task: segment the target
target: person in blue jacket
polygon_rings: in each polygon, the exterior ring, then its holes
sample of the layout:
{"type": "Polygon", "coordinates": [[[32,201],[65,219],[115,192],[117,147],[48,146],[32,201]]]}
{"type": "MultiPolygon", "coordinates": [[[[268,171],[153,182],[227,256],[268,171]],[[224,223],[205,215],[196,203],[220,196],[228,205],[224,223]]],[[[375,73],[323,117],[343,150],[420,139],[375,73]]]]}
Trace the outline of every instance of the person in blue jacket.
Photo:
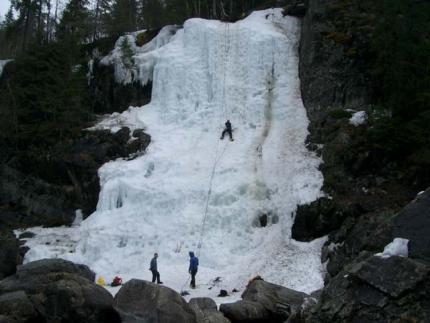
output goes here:
{"type": "Polygon", "coordinates": [[[191,275],[191,282],[190,284],[191,288],[195,288],[195,277],[197,273],[198,269],[199,262],[198,259],[194,254],[195,253],[191,251],[189,252],[190,260],[189,272],[191,275]]]}
{"type": "Polygon", "coordinates": [[[154,284],[156,280],[158,284],[162,284],[164,283],[160,281],[160,275],[158,271],[157,264],[158,253],[155,253],[150,263],[150,267],[149,269],[152,273],[152,281],[154,284]]]}

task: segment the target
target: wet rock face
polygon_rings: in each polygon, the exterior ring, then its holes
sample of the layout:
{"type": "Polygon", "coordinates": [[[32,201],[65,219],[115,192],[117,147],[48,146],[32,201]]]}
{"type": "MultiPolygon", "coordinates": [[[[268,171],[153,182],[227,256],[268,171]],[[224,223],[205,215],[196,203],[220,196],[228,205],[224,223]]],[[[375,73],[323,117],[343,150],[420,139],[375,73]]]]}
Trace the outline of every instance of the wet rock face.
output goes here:
{"type": "Polygon", "coordinates": [[[125,110],[130,106],[141,106],[149,103],[151,98],[152,84],[148,83],[147,85],[143,86],[138,82],[123,85],[115,81],[114,71],[114,67],[110,65],[103,65],[96,61],[93,66],[93,76],[90,83],[91,99],[91,104],[95,113],[106,113],[121,112],[125,110]]]}
{"type": "Polygon", "coordinates": [[[32,176],[9,166],[0,166],[0,226],[12,229],[41,225],[50,226],[70,225],[74,219],[76,209],[82,209],[86,216],[95,210],[100,190],[98,174],[98,170],[102,165],[110,160],[118,158],[126,158],[135,153],[143,153],[149,144],[152,137],[137,129],[132,137],[128,128],[125,127],[113,134],[108,130],[90,131],[85,131],[77,138],[66,145],[58,145],[53,148],[53,152],[48,158],[37,160],[23,160],[17,167],[24,169],[32,174],[32,176]]]}
{"type": "MultiPolygon", "coordinates": [[[[309,113],[309,118],[313,121],[320,120],[328,108],[345,107],[352,109],[358,108],[361,110],[370,103],[369,79],[362,69],[356,57],[345,51],[345,45],[352,40],[350,35],[343,35],[343,37],[334,37],[336,21],[343,13],[331,13],[331,8],[343,5],[341,1],[306,0],[306,14],[303,21],[300,48],[300,73],[303,101],[309,113]]],[[[349,11],[354,10],[353,6],[348,6],[349,11]]]]}
{"type": "Polygon", "coordinates": [[[21,226],[44,225],[53,226],[65,224],[70,224],[73,220],[75,213],[67,191],[60,186],[51,184],[32,176],[29,176],[13,168],[4,165],[0,167],[0,204],[4,206],[0,211],[0,225],[14,229],[21,226]]]}
{"type": "Polygon", "coordinates": [[[232,322],[285,322],[291,316],[299,311],[304,301],[309,295],[277,285],[266,282],[262,280],[255,280],[250,283],[245,291],[242,295],[243,300],[233,303],[220,305],[220,311],[232,322]]]}
{"type": "Polygon", "coordinates": [[[292,229],[292,238],[301,241],[309,241],[323,236],[338,228],[343,222],[346,217],[354,217],[360,213],[359,206],[355,205],[343,206],[338,206],[333,200],[326,198],[321,198],[307,205],[299,205],[297,209],[294,223],[292,229]]]}
{"type": "Polygon", "coordinates": [[[340,273],[334,278],[330,282],[324,289],[319,303],[305,314],[303,322],[313,322],[317,321],[328,322],[392,322],[398,320],[417,322],[423,322],[430,317],[430,307],[428,301],[430,290],[430,266],[411,259],[395,256],[385,259],[363,253],[347,270],[340,273]]]}
{"type": "Polygon", "coordinates": [[[12,231],[0,231],[0,280],[15,273],[16,271],[16,267],[21,261],[19,253],[19,242],[15,236],[12,231]]]}
{"type": "Polygon", "coordinates": [[[127,323],[133,322],[146,323],[196,323],[196,316],[194,312],[191,308],[179,294],[170,288],[151,283],[143,280],[132,279],[121,287],[114,300],[115,309],[120,313],[122,322],[127,323]]]}
{"type": "Polygon", "coordinates": [[[94,274],[85,265],[77,265],[64,260],[54,259],[36,261],[19,267],[16,274],[5,279],[0,282],[0,317],[14,322],[104,322],[121,322],[118,314],[112,307],[113,299],[109,292],[93,282],[94,274]]]}

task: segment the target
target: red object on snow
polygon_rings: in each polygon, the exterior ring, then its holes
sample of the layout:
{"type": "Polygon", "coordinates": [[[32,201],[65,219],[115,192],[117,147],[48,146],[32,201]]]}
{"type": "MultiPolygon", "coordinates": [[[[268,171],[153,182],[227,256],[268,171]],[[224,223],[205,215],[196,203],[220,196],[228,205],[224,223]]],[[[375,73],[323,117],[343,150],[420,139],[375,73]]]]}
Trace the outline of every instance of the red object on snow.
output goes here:
{"type": "Polygon", "coordinates": [[[113,286],[120,286],[122,283],[122,278],[121,278],[117,276],[116,275],[111,284],[111,286],[115,287],[113,286]]]}

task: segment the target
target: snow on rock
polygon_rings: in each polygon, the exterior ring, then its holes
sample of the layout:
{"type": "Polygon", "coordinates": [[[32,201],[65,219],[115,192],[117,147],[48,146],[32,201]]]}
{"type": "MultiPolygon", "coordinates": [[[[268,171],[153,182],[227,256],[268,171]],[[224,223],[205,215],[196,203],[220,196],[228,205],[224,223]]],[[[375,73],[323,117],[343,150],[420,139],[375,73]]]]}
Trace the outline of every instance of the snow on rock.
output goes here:
{"type": "Polygon", "coordinates": [[[179,26],[174,25],[170,25],[162,28],[156,37],[144,45],[140,47],[136,45],[136,38],[138,34],[145,33],[146,30],[137,31],[123,36],[119,37],[112,52],[100,61],[101,64],[110,65],[114,66],[116,82],[123,84],[131,83],[138,80],[143,85],[147,84],[148,81],[152,80],[153,69],[157,59],[157,50],[167,44],[179,28],[179,26]],[[124,55],[122,47],[124,41],[127,41],[133,54],[132,56],[133,62],[132,66],[127,66],[124,61],[124,55]]]}
{"type": "MultiPolygon", "coordinates": [[[[293,17],[283,17],[281,9],[253,12],[248,18],[233,24],[199,19],[189,19],[183,27],[161,45],[154,42],[135,56],[139,79],[144,80],[149,72],[153,81],[152,102],[144,107],[133,107],[121,114],[114,114],[97,126],[115,131],[121,123],[133,128],[144,128],[152,139],[145,155],[133,160],[118,160],[107,163],[99,171],[101,190],[96,212],[81,223],[76,249],[71,252],[51,255],[86,264],[107,280],[119,274],[125,281],[132,278],[150,279],[149,262],[154,252],[159,252],[158,267],[164,284],[179,291],[188,286],[188,251],[195,251],[200,259],[200,267],[197,276],[198,287],[189,297],[205,296],[216,297],[220,289],[243,289],[250,278],[260,275],[268,281],[309,293],[323,286],[323,267],[320,261],[320,251],[325,238],[306,243],[291,240],[291,230],[297,205],[311,202],[320,196],[323,178],[318,169],[321,160],[305,148],[308,120],[301,99],[298,72],[298,45],[301,21],[293,17]],[[232,121],[235,141],[219,140],[226,118],[232,121]],[[266,227],[258,227],[256,219],[263,214],[269,215],[266,227]],[[150,57],[151,67],[146,63],[150,57]]],[[[26,262],[40,258],[36,246],[27,253],[26,262]]],[[[49,255],[45,245],[43,256],[49,255]]]]}
{"type": "Polygon", "coordinates": [[[3,69],[6,64],[14,60],[10,59],[6,59],[8,60],[0,60],[0,76],[2,75],[3,69]]]}
{"type": "Polygon", "coordinates": [[[408,245],[409,241],[408,239],[400,238],[395,238],[394,240],[385,247],[383,252],[375,255],[384,258],[388,258],[392,256],[397,256],[408,257],[408,245]]]}
{"type": "Polygon", "coordinates": [[[360,111],[353,113],[353,114],[349,120],[350,124],[357,126],[361,125],[365,123],[367,119],[367,115],[365,111],[360,111]]]}

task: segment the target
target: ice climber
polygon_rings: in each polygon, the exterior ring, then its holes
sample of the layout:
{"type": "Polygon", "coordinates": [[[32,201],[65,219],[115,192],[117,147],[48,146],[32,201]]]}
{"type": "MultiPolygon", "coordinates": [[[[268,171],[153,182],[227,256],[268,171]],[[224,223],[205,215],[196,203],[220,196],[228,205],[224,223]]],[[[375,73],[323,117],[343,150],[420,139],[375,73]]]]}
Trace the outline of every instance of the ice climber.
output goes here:
{"type": "Polygon", "coordinates": [[[155,283],[153,282],[157,281],[157,284],[162,284],[164,283],[160,281],[160,275],[157,268],[157,263],[158,253],[154,253],[154,257],[152,259],[150,263],[150,267],[149,269],[152,273],[152,282],[155,283]]]}
{"type": "Polygon", "coordinates": [[[233,141],[232,132],[232,128],[231,124],[229,120],[227,120],[225,124],[225,128],[222,133],[222,135],[220,139],[223,140],[224,137],[226,133],[228,133],[231,141],[233,141]]]}
{"type": "Polygon", "coordinates": [[[195,277],[197,273],[198,269],[199,262],[197,257],[193,254],[195,253],[191,251],[189,252],[190,260],[189,272],[191,275],[191,282],[190,284],[191,288],[195,288],[195,277]]]}

